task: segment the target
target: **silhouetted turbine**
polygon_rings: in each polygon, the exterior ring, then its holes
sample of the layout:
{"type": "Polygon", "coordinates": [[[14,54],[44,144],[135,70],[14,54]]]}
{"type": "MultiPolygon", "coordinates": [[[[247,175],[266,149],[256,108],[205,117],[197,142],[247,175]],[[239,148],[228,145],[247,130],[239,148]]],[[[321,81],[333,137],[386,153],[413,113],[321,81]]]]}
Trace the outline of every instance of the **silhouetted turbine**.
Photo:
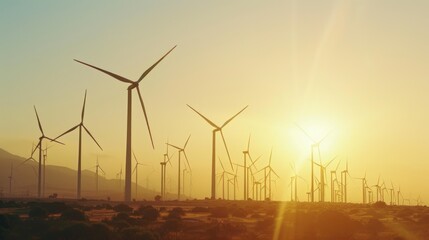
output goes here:
{"type": "Polygon", "coordinates": [[[131,134],[131,123],[132,101],[132,90],[136,89],[138,94],[143,112],[145,117],[146,123],[150,137],[152,146],[154,149],[154,144],[145,108],[139,87],[139,83],[148,75],[150,71],[170,53],[176,46],[175,46],[170,50],[162,57],[155,63],[144,72],[137,81],[133,81],[126,78],[113,73],[102,69],[84,62],[74,59],[75,61],[95,69],[104,73],[122,82],[130,84],[127,89],[128,93],[127,112],[127,131],[126,152],[125,175],[125,193],[124,200],[130,203],[131,199],[131,170],[132,166],[131,161],[131,147],[132,143],[131,134]]]}
{"type": "Polygon", "coordinates": [[[190,134],[186,141],[183,147],[183,148],[167,143],[167,145],[177,149],[178,151],[178,200],[180,200],[181,188],[181,154],[182,152],[186,160],[187,164],[188,165],[190,170],[191,170],[188,159],[186,154],[185,149],[191,136],[190,134]]]}
{"type": "Polygon", "coordinates": [[[35,113],[36,115],[39,128],[40,131],[42,135],[39,137],[39,141],[32,153],[32,156],[37,147],[39,150],[39,157],[38,180],[38,198],[41,198],[42,177],[42,143],[44,139],[47,139],[58,143],[64,145],[64,144],[58,141],[53,139],[46,136],[45,136],[39,117],[35,105],[34,107],[35,113]]]}
{"type": "Polygon", "coordinates": [[[216,199],[216,151],[215,153],[216,145],[216,132],[220,132],[223,141],[228,157],[231,167],[233,170],[233,165],[231,159],[224,136],[222,131],[223,127],[224,127],[249,106],[244,107],[243,109],[226,121],[223,125],[219,126],[215,124],[196,110],[189,105],[186,105],[195,112],[210,124],[214,129],[212,133],[212,168],[211,189],[211,198],[212,200],[216,199]]]}
{"type": "Polygon", "coordinates": [[[81,171],[82,141],[82,128],[84,129],[101,150],[103,150],[99,144],[87,128],[85,127],[84,122],[84,118],[86,102],[87,91],[85,89],[85,92],[82,110],[81,115],[81,119],[80,123],[75,126],[71,128],[54,139],[55,140],[77,129],[79,130],[79,134],[78,155],[78,162],[77,181],[77,199],[81,199],[81,171]]]}

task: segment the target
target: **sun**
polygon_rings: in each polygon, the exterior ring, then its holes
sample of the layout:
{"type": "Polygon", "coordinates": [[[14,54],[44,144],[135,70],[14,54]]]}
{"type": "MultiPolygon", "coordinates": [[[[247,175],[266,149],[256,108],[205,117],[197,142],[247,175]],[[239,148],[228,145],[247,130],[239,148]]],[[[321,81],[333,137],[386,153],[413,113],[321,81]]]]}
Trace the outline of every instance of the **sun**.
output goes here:
{"type": "Polygon", "coordinates": [[[295,157],[294,161],[297,165],[301,165],[304,162],[310,158],[311,151],[312,145],[320,142],[319,146],[321,151],[322,161],[331,157],[335,152],[335,142],[336,130],[335,125],[330,122],[320,119],[316,119],[312,118],[314,119],[296,121],[295,123],[288,126],[284,131],[285,139],[291,146],[294,152],[295,157]]]}

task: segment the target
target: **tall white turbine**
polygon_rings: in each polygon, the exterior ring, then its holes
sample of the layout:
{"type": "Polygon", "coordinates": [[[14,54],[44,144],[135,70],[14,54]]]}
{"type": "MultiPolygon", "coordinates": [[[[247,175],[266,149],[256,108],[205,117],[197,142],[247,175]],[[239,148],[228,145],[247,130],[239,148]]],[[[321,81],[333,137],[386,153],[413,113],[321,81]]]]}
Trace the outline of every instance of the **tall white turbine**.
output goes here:
{"type": "Polygon", "coordinates": [[[212,132],[212,165],[211,186],[211,198],[212,200],[216,199],[216,146],[216,132],[220,132],[223,141],[228,157],[231,167],[233,170],[233,165],[231,159],[227,146],[222,130],[225,126],[229,123],[237,116],[247,108],[248,106],[244,107],[243,109],[226,121],[225,121],[223,125],[219,126],[215,124],[196,110],[189,105],[186,105],[195,112],[210,124],[214,129],[212,132]]]}
{"type": "Polygon", "coordinates": [[[126,147],[125,170],[125,192],[124,199],[127,203],[131,201],[131,170],[132,166],[131,159],[131,148],[132,144],[131,131],[131,123],[132,101],[132,90],[136,89],[138,94],[142,109],[145,117],[146,123],[151,141],[152,146],[154,149],[154,144],[145,108],[139,87],[140,82],[155,68],[157,64],[163,60],[176,46],[175,46],[170,50],[162,57],[144,72],[137,81],[133,81],[121,76],[114,73],[110,72],[89,64],[75,59],[75,61],[95,69],[104,73],[122,82],[130,84],[127,90],[128,94],[127,109],[127,132],[126,147]]]}
{"type": "Polygon", "coordinates": [[[85,94],[83,104],[81,115],[81,119],[80,123],[79,123],[60,135],[53,140],[55,140],[77,129],[79,130],[79,134],[78,155],[78,162],[77,181],[77,199],[81,199],[81,166],[82,156],[81,158],[82,152],[82,128],[84,129],[101,150],[103,150],[99,144],[84,124],[84,119],[86,100],[87,92],[85,89],[85,94]]]}

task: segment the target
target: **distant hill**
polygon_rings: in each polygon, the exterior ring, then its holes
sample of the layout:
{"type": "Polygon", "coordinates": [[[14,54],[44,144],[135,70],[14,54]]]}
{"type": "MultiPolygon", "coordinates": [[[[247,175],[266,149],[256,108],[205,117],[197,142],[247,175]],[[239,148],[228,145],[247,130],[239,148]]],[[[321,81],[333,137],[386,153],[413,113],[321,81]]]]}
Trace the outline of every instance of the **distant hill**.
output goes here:
{"type": "MultiPolygon", "coordinates": [[[[37,197],[37,183],[38,163],[30,160],[23,164],[22,163],[26,158],[14,155],[0,148],[0,197],[37,197]],[[13,167],[12,194],[9,193],[9,179],[12,163],[13,167]]],[[[57,192],[59,198],[72,198],[76,197],[77,171],[66,167],[51,165],[46,165],[46,184],[45,197],[57,192]]],[[[98,194],[95,190],[96,180],[96,173],[85,169],[82,173],[82,197],[87,198],[92,198],[105,199],[109,197],[113,200],[123,200],[124,179],[120,182],[118,179],[107,179],[100,175],[99,178],[99,189],[98,194]]],[[[138,200],[146,199],[153,200],[155,195],[160,193],[146,189],[139,185],[138,188],[138,200]]],[[[170,195],[169,198],[174,200],[174,195],[170,195]]],[[[133,182],[132,191],[136,188],[133,182]]]]}

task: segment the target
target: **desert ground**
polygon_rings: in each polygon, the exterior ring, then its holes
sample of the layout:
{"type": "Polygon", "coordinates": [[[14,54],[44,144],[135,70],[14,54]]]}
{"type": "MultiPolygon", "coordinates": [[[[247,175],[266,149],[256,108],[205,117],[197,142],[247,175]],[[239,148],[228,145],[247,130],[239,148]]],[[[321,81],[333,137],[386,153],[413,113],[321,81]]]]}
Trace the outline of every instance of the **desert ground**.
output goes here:
{"type": "Polygon", "coordinates": [[[0,203],[0,239],[141,239],[252,239],[298,239],[302,240],[321,239],[340,240],[345,239],[363,240],[370,239],[391,240],[410,239],[429,239],[429,209],[425,206],[389,206],[382,202],[371,204],[320,203],[235,201],[214,200],[164,201],[145,201],[128,203],[88,200],[82,201],[54,199],[50,200],[2,199],[0,203]]]}

